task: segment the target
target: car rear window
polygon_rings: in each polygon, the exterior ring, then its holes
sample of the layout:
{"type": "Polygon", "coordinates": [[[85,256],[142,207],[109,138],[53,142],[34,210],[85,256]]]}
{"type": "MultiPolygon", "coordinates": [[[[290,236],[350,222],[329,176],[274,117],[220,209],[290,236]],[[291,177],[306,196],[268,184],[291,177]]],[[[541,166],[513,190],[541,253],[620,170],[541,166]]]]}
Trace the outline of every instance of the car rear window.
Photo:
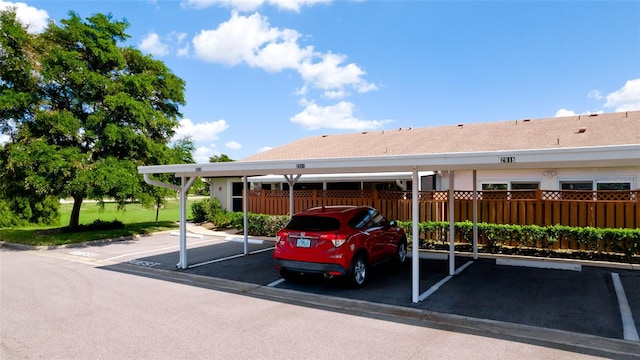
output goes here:
{"type": "Polygon", "coordinates": [[[336,218],[321,216],[310,216],[301,215],[297,216],[294,216],[288,223],[285,228],[289,230],[312,231],[337,231],[340,227],[340,221],[336,218]]]}

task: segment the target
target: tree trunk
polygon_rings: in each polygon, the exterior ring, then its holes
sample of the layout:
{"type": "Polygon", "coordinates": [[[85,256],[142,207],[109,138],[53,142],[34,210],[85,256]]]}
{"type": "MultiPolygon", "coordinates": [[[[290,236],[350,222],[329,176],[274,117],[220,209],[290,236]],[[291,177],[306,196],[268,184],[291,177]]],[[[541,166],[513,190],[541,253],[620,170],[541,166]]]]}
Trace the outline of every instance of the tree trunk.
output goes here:
{"type": "Polygon", "coordinates": [[[74,201],[70,219],[69,226],[71,228],[77,228],[79,225],[79,221],[80,209],[83,201],[83,197],[73,197],[74,201]]]}
{"type": "Polygon", "coordinates": [[[158,204],[156,204],[156,213],[155,222],[157,226],[158,223],[159,215],[160,205],[158,204]]]}

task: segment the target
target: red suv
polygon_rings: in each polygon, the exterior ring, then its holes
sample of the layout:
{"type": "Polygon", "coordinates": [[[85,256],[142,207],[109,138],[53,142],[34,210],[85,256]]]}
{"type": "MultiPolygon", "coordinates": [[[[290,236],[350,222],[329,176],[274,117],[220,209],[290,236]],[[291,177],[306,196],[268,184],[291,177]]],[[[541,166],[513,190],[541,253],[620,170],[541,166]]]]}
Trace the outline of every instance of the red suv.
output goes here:
{"type": "Polygon", "coordinates": [[[274,263],[284,279],[290,279],[302,273],[313,273],[324,274],[325,277],[346,276],[350,284],[355,287],[361,287],[367,279],[369,266],[392,259],[402,264],[406,260],[407,248],[407,240],[404,231],[396,225],[395,221],[388,222],[376,209],[366,206],[322,206],[308,209],[294,215],[284,228],[277,233],[275,249],[273,253],[274,263]]]}

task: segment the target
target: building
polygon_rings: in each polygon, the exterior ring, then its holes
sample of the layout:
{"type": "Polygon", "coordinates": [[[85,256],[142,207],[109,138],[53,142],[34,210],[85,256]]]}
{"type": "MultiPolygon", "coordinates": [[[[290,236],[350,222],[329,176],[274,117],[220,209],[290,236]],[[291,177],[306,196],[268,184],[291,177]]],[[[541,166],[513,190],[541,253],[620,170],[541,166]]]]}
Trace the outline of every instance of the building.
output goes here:
{"type": "MultiPolygon", "coordinates": [[[[481,123],[462,123],[455,125],[387,130],[307,137],[241,160],[249,162],[307,159],[369,157],[486,152],[505,152],[499,160],[505,163],[518,161],[509,155],[509,151],[601,147],[640,144],[640,111],[624,112],[535,119],[520,119],[508,121],[481,123]]],[[[489,169],[477,170],[475,187],[482,190],[639,190],[640,158],[637,164],[623,167],[597,166],[573,168],[542,167],[527,169],[489,169]]],[[[411,172],[368,174],[305,174],[294,184],[294,188],[334,189],[379,188],[396,189],[411,188],[411,172]]],[[[210,180],[212,195],[219,199],[224,208],[234,211],[240,211],[242,202],[242,178],[217,178],[210,180]]],[[[449,182],[447,171],[420,172],[420,190],[448,190],[449,182]]],[[[288,190],[288,181],[281,175],[248,178],[253,188],[288,190]]],[[[473,171],[456,171],[454,186],[456,190],[473,190],[473,171]]]]}

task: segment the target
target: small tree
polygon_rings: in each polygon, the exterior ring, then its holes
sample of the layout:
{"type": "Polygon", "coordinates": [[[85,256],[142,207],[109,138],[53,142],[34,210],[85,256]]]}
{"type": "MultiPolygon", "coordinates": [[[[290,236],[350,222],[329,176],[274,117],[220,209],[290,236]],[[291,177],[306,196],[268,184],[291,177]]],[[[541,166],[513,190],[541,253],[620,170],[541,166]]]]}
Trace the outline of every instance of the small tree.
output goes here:
{"type": "Polygon", "coordinates": [[[233,162],[236,160],[231,159],[228,155],[224,154],[220,154],[222,155],[215,155],[210,157],[209,160],[210,163],[223,162],[233,162]]]}
{"type": "Polygon", "coordinates": [[[164,164],[176,161],[175,151],[168,144],[178,124],[179,106],[184,104],[184,81],[175,75],[162,63],[130,47],[119,47],[118,43],[130,37],[125,33],[128,23],[124,21],[115,21],[109,16],[98,14],[83,20],[73,12],[58,25],[51,22],[43,34],[31,36],[16,20],[13,10],[0,12],[0,61],[3,65],[0,71],[0,109],[2,132],[11,136],[10,143],[2,149],[0,157],[8,170],[0,174],[3,194],[33,199],[72,197],[74,202],[69,227],[78,227],[81,204],[84,199],[115,199],[122,208],[127,200],[147,192],[149,197],[159,196],[147,187],[137,173],[137,165],[164,164]]]}

